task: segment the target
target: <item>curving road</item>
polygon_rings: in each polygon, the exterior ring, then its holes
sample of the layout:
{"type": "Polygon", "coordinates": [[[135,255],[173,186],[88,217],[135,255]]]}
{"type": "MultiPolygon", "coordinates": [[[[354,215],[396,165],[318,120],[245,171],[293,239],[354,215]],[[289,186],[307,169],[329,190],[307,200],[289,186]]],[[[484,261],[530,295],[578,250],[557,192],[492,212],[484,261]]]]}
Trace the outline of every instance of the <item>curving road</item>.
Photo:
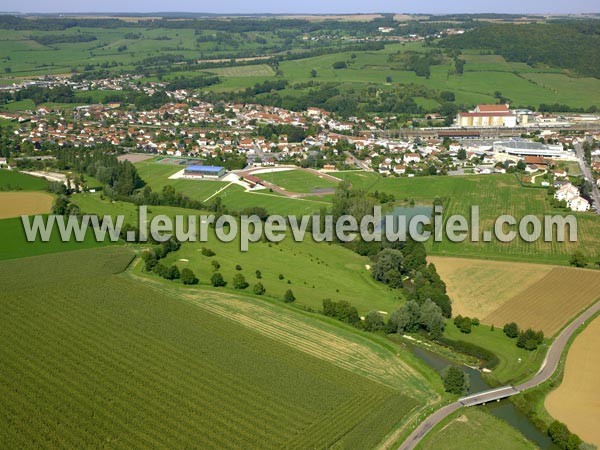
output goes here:
{"type": "Polygon", "coordinates": [[[555,372],[559,364],[563,352],[571,337],[583,324],[600,311],[600,302],[597,302],[572,321],[558,336],[550,346],[545,359],[538,373],[531,379],[515,387],[509,386],[502,388],[481,392],[459,400],[440,409],[425,419],[404,442],[398,450],[413,450],[428,432],[446,417],[465,406],[466,402],[470,406],[486,403],[498,399],[500,394],[502,399],[517,394],[523,391],[537,386],[548,380],[555,372]],[[472,401],[465,402],[465,398],[472,401]]]}

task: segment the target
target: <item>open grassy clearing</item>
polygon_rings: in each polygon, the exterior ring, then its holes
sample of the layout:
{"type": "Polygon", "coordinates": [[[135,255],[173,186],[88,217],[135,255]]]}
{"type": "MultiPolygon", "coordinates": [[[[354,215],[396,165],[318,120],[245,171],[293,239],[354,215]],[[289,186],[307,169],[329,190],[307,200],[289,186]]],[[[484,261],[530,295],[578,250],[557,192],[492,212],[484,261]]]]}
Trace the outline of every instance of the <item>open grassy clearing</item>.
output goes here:
{"type": "Polygon", "coordinates": [[[257,174],[258,177],[278,186],[290,192],[303,193],[311,193],[319,189],[335,188],[337,183],[331,179],[303,170],[286,170],[267,173],[263,173],[257,174]]]}
{"type": "MultiPolygon", "coordinates": [[[[194,290],[193,300],[179,297],[177,288],[173,296],[114,273],[123,269],[133,255],[130,251],[116,247],[0,262],[2,318],[0,333],[5,344],[0,351],[2,366],[0,389],[7,405],[0,417],[0,431],[6,444],[15,447],[47,446],[94,447],[107,442],[113,449],[143,445],[157,448],[262,446],[260,448],[317,447],[369,448],[375,446],[401,419],[416,408],[417,401],[405,393],[423,391],[423,379],[389,351],[386,358],[367,356],[371,348],[347,342],[337,328],[320,324],[330,332],[316,336],[311,328],[287,327],[288,336],[298,332],[329,344],[316,347],[301,337],[294,346],[235,322],[221,313],[208,312],[200,303],[216,307],[220,294],[206,302],[201,291],[194,290]],[[334,362],[345,360],[339,350],[349,348],[364,352],[356,361],[369,361],[377,367],[397,367],[396,372],[382,375],[399,382],[393,375],[404,376],[403,392],[357,374],[355,369],[344,369],[334,362]]],[[[254,320],[266,326],[269,322],[249,311],[254,320]]],[[[270,331],[281,333],[280,323],[270,331]]]]}
{"type": "Polygon", "coordinates": [[[562,382],[559,387],[548,395],[544,404],[549,413],[555,418],[568,425],[569,429],[578,435],[585,441],[600,446],[600,430],[598,426],[600,419],[600,386],[597,375],[600,368],[600,354],[597,350],[600,346],[600,318],[596,318],[576,337],[567,354],[564,376],[562,382]]]}
{"type": "Polygon", "coordinates": [[[437,426],[433,431],[429,433],[417,447],[418,450],[471,450],[494,449],[531,450],[537,447],[529,441],[517,430],[505,422],[478,408],[467,408],[452,415],[437,426]]]}
{"type": "Polygon", "coordinates": [[[180,250],[169,255],[166,260],[166,264],[175,263],[180,268],[189,267],[194,271],[202,284],[210,284],[210,278],[213,273],[212,260],[217,260],[221,266],[219,271],[229,283],[229,288],[233,290],[232,281],[235,274],[242,273],[250,285],[247,291],[251,292],[254,284],[260,281],[266,289],[266,295],[282,301],[284,295],[288,288],[292,290],[299,304],[320,310],[324,299],[329,298],[335,301],[346,300],[355,306],[363,316],[373,310],[384,311],[390,313],[400,305],[402,300],[397,292],[373,280],[366,267],[371,261],[339,246],[313,242],[309,237],[303,242],[294,242],[290,232],[285,240],[279,244],[259,242],[251,244],[248,252],[240,252],[239,239],[229,243],[219,242],[212,229],[209,234],[207,243],[185,243],[180,250]],[[216,256],[209,258],[201,255],[202,246],[215,251],[216,256]],[[261,271],[262,279],[257,279],[256,270],[261,271]],[[236,270],[236,265],[241,265],[242,271],[236,270]],[[280,273],[285,279],[279,279],[280,273]]]}
{"type": "Polygon", "coordinates": [[[0,219],[16,217],[23,215],[44,214],[50,212],[54,198],[51,194],[40,192],[0,192],[0,219]]]}
{"type": "Polygon", "coordinates": [[[543,330],[546,336],[552,336],[562,329],[573,317],[600,298],[600,271],[560,267],[562,268],[555,268],[539,281],[531,285],[483,319],[484,322],[500,327],[509,322],[517,322],[521,328],[531,328],[543,330]]]}
{"type": "Polygon", "coordinates": [[[446,284],[449,296],[453,299],[453,312],[458,315],[481,318],[485,317],[526,288],[539,281],[554,268],[548,265],[456,258],[432,256],[427,259],[435,265],[438,273],[446,284]]]}
{"type": "Polygon", "coordinates": [[[503,332],[501,327],[498,327],[492,332],[491,327],[484,324],[477,326],[473,326],[471,334],[464,334],[450,321],[446,324],[445,336],[451,339],[463,341],[471,343],[492,351],[498,357],[499,362],[489,375],[497,384],[502,385],[513,384],[522,381],[538,370],[544,358],[547,348],[542,345],[538,350],[532,351],[528,351],[517,347],[515,341],[507,337],[503,332]]]}
{"type": "MultiPolygon", "coordinates": [[[[496,218],[504,214],[511,215],[518,220],[532,213],[543,221],[543,214],[552,214],[565,215],[565,213],[550,207],[546,190],[523,188],[513,175],[445,177],[387,178],[370,173],[339,172],[336,176],[350,181],[355,188],[392,193],[400,202],[413,200],[418,204],[431,204],[435,198],[443,199],[445,218],[456,213],[471,218],[471,206],[480,206],[480,232],[493,231],[496,218]]],[[[472,242],[468,239],[461,243],[453,243],[446,239],[439,243],[428,243],[428,254],[443,256],[459,256],[478,258],[554,264],[566,264],[571,254],[576,250],[580,250],[592,257],[597,253],[595,249],[600,248],[600,218],[593,214],[579,213],[575,215],[578,225],[578,242],[544,242],[543,239],[530,243],[517,239],[510,243],[503,243],[493,239],[491,243],[481,242],[472,242]]],[[[517,230],[517,226],[510,229],[517,230]]]]}
{"type": "Polygon", "coordinates": [[[10,191],[23,190],[27,191],[44,190],[48,183],[43,179],[24,174],[19,172],[0,169],[0,190],[5,191],[10,191]]]}

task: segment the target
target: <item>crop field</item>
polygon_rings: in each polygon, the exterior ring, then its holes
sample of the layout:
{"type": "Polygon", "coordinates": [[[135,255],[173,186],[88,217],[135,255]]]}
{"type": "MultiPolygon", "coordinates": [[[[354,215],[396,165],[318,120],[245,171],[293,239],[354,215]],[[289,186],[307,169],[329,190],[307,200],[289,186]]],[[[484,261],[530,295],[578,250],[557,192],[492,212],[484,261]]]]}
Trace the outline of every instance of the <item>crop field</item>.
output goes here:
{"type": "Polygon", "coordinates": [[[515,450],[532,450],[537,447],[525,438],[521,433],[507,423],[478,408],[467,408],[450,416],[450,418],[444,421],[429,434],[423,440],[416,448],[420,450],[435,450],[439,449],[450,450],[510,449],[515,450]]]}
{"type": "Polygon", "coordinates": [[[43,214],[50,213],[54,197],[48,193],[38,192],[0,192],[0,219],[16,217],[23,215],[43,214]]]}
{"type": "Polygon", "coordinates": [[[481,318],[487,316],[526,288],[539,281],[552,271],[553,266],[547,265],[471,259],[432,256],[427,259],[436,266],[437,271],[446,284],[449,295],[453,302],[453,312],[458,315],[481,318]]]}
{"type": "Polygon", "coordinates": [[[28,242],[23,227],[21,218],[9,218],[0,220],[0,235],[2,238],[2,245],[0,245],[0,260],[4,260],[39,255],[82,249],[94,248],[112,244],[108,242],[98,242],[94,239],[93,233],[88,232],[83,242],[63,242],[60,238],[59,233],[55,228],[48,242],[43,242],[39,238],[32,242],[28,242]]]}
{"type": "Polygon", "coordinates": [[[0,169],[0,191],[18,191],[23,190],[27,191],[44,190],[47,184],[45,180],[18,172],[0,169]]]}
{"type": "Polygon", "coordinates": [[[266,289],[265,295],[281,301],[286,291],[292,289],[297,303],[317,310],[321,309],[323,299],[329,298],[335,301],[346,300],[355,306],[363,316],[373,310],[392,312],[402,303],[399,293],[372,279],[366,265],[371,264],[370,260],[340,246],[314,242],[309,237],[302,242],[294,242],[290,232],[284,241],[278,244],[261,242],[251,244],[248,252],[240,252],[239,239],[229,243],[219,241],[211,229],[207,243],[185,243],[180,250],[169,255],[166,260],[166,264],[176,264],[181,269],[185,267],[191,268],[199,279],[201,284],[210,284],[210,278],[213,273],[212,260],[217,260],[221,266],[219,271],[229,283],[229,288],[233,289],[231,282],[235,274],[241,273],[250,285],[247,291],[251,292],[254,284],[260,281],[266,289]],[[210,248],[217,254],[210,258],[201,255],[202,247],[210,248]],[[259,280],[255,274],[258,269],[262,273],[259,280]],[[243,270],[236,270],[237,265],[243,270]],[[283,279],[279,279],[279,275],[283,275],[283,279]]]}
{"type": "MultiPolygon", "coordinates": [[[[496,218],[505,214],[511,215],[518,220],[532,213],[543,221],[543,214],[565,215],[565,213],[551,208],[546,190],[522,188],[513,175],[445,177],[386,178],[374,174],[347,172],[339,172],[336,176],[349,180],[354,187],[371,191],[387,192],[393,194],[399,202],[414,200],[416,204],[431,204],[435,198],[443,199],[444,205],[444,214],[446,218],[453,214],[463,215],[469,220],[471,216],[471,206],[479,206],[480,222],[480,232],[493,231],[496,218]]],[[[468,239],[461,243],[453,243],[446,239],[438,243],[428,243],[428,253],[432,255],[447,256],[459,255],[467,257],[555,264],[566,264],[571,254],[576,250],[580,250],[592,257],[589,249],[600,248],[600,219],[597,215],[576,213],[578,228],[578,242],[546,242],[542,239],[532,243],[528,243],[519,239],[509,243],[501,243],[494,238],[491,242],[472,242],[468,239]]]]}
{"type": "Polygon", "coordinates": [[[271,77],[275,75],[275,73],[270,65],[264,64],[256,64],[258,65],[241,66],[237,66],[218,68],[207,70],[210,72],[215,74],[219,76],[230,77],[271,77]]]}
{"type": "Polygon", "coordinates": [[[509,322],[516,322],[522,328],[532,328],[544,331],[546,336],[552,336],[562,329],[573,317],[600,298],[600,271],[559,267],[554,269],[540,280],[525,289],[483,319],[484,322],[500,327],[509,322]]]}
{"type": "MultiPolygon", "coordinates": [[[[423,392],[423,379],[391,351],[378,347],[387,357],[368,355],[364,342],[348,341],[336,327],[320,324],[322,335],[296,321],[297,327],[282,328],[284,316],[269,317],[281,321],[270,329],[255,330],[216,310],[233,306],[229,303],[220,304],[218,293],[204,300],[202,291],[189,289],[194,298],[183,298],[117,274],[128,264],[134,254],[121,246],[0,262],[0,273],[2,313],[0,335],[4,344],[0,350],[0,395],[7,401],[0,417],[0,432],[6,445],[14,448],[43,447],[95,447],[130,448],[142,445],[157,448],[260,446],[264,448],[299,448],[318,447],[373,448],[402,418],[416,409],[417,401],[410,393],[423,392]],[[369,361],[396,383],[396,375],[402,378],[402,392],[375,379],[377,371],[368,378],[358,374],[359,369],[341,367],[333,361],[354,361],[340,354],[341,349],[353,350],[357,361],[369,361]],[[307,337],[326,343],[317,348],[307,337]]],[[[249,310],[255,324],[267,325],[259,310],[249,310]]],[[[234,307],[244,309],[245,301],[234,307]]]]}
{"type": "Polygon", "coordinates": [[[600,319],[596,318],[576,337],[568,352],[563,380],[559,387],[548,395],[545,401],[545,407],[553,417],[568,425],[569,429],[578,435],[585,441],[600,446],[600,430],[598,426],[600,422],[600,399],[598,387],[598,374],[600,370],[600,354],[598,350],[600,346],[600,319]]]}
{"type": "Polygon", "coordinates": [[[259,178],[281,187],[287,191],[299,193],[311,193],[320,189],[335,188],[337,183],[329,178],[317,175],[317,174],[303,170],[287,170],[285,171],[279,171],[256,174],[259,178]]]}

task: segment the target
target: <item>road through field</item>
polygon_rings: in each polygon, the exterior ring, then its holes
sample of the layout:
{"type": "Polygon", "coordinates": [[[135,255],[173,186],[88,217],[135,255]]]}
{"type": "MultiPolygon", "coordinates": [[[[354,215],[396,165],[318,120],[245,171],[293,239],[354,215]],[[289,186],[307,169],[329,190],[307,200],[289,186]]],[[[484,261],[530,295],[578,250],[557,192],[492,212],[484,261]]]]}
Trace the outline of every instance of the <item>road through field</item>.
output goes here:
{"type": "MultiPolygon", "coordinates": [[[[515,393],[536,387],[549,379],[556,370],[560,361],[563,352],[570,339],[578,329],[596,314],[600,312],[600,302],[597,302],[589,308],[569,324],[559,335],[552,344],[549,349],[541,368],[535,376],[521,385],[515,387],[515,393]]],[[[411,450],[415,448],[427,433],[444,419],[457,410],[463,407],[463,403],[457,401],[435,412],[421,423],[405,441],[399,448],[399,450],[411,450]]],[[[499,389],[495,389],[491,391],[486,391],[476,394],[479,400],[478,404],[486,403],[495,399],[493,393],[499,389]]]]}

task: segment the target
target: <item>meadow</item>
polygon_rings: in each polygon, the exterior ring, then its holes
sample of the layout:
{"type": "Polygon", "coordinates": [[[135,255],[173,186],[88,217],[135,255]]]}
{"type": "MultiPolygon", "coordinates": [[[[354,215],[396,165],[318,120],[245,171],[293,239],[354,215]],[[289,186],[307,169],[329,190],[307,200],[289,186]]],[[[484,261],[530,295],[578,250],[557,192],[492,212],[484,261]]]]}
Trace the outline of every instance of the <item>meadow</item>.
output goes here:
{"type": "Polygon", "coordinates": [[[323,243],[317,243],[308,238],[301,242],[294,242],[290,234],[280,243],[259,242],[251,244],[247,252],[240,252],[239,239],[229,243],[218,241],[212,229],[209,234],[207,243],[185,243],[180,250],[169,255],[164,264],[175,264],[181,269],[188,267],[192,269],[202,284],[208,285],[214,270],[211,261],[216,260],[220,265],[219,271],[230,285],[226,289],[233,289],[232,278],[240,272],[250,285],[246,291],[252,292],[252,286],[258,282],[262,283],[266,290],[265,296],[282,301],[285,293],[290,288],[293,292],[298,304],[318,310],[322,309],[322,301],[327,298],[335,301],[346,300],[356,307],[363,316],[373,310],[391,313],[404,301],[399,293],[374,280],[366,267],[372,262],[366,257],[362,257],[355,253],[338,245],[323,243]],[[203,256],[201,251],[203,247],[211,249],[216,255],[212,257],[203,256]],[[260,278],[257,278],[256,270],[260,271],[260,278]],[[239,264],[242,270],[235,270],[239,264]]]}
{"type": "Polygon", "coordinates": [[[520,432],[505,422],[478,408],[467,408],[452,415],[441,423],[425,437],[421,443],[417,446],[417,450],[436,450],[442,448],[446,450],[469,450],[492,449],[532,450],[537,447],[525,438],[520,432]]]}
{"type": "Polygon", "coordinates": [[[598,426],[600,416],[597,375],[600,368],[600,355],[597,350],[600,345],[600,319],[596,318],[575,338],[566,357],[566,361],[563,378],[560,386],[547,396],[544,405],[548,412],[555,418],[568,425],[569,429],[579,435],[584,441],[600,446],[600,430],[598,426]]]}
{"type": "Polygon", "coordinates": [[[473,326],[470,334],[463,334],[450,320],[446,325],[444,336],[453,340],[468,342],[484,348],[494,353],[497,357],[499,362],[487,376],[493,380],[495,384],[502,385],[515,384],[529,377],[539,369],[546,352],[547,347],[543,346],[534,351],[528,351],[517,347],[514,340],[507,337],[503,332],[501,327],[496,327],[493,331],[489,325],[482,324],[478,326],[473,326]]]}
{"type": "Polygon", "coordinates": [[[169,293],[168,289],[134,281],[131,276],[119,275],[134,257],[132,252],[120,246],[0,262],[2,318],[0,359],[4,367],[0,375],[0,393],[7,403],[0,417],[0,434],[10,447],[95,447],[128,448],[146,446],[157,448],[260,446],[264,448],[315,447],[373,448],[388,432],[418,407],[413,393],[429,397],[421,375],[384,347],[324,322],[313,325],[292,308],[281,314],[279,305],[269,319],[279,319],[278,325],[267,328],[269,320],[262,320],[263,305],[194,289],[169,293]],[[341,357],[340,349],[351,353],[341,357]]]}
{"type": "Polygon", "coordinates": [[[50,212],[55,197],[47,193],[39,192],[0,192],[0,204],[2,205],[0,209],[0,219],[19,217],[22,215],[45,214],[50,212]]]}

